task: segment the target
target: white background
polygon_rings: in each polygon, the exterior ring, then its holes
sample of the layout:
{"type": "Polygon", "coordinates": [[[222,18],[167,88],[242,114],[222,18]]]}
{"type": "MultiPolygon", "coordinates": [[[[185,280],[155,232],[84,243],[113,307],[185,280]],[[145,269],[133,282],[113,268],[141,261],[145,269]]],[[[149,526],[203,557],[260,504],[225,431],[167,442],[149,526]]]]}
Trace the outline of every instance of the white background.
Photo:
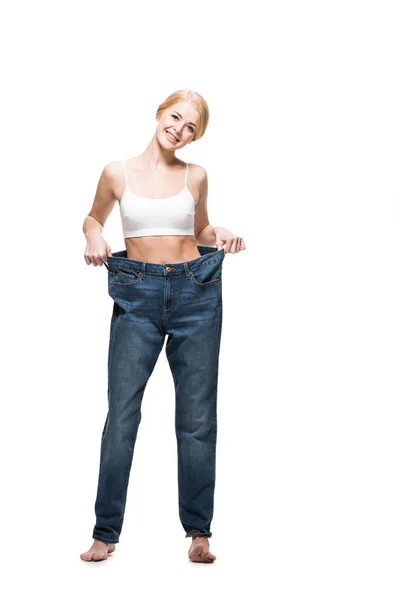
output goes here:
{"type": "MultiPolygon", "coordinates": [[[[7,599],[27,597],[29,592],[44,598],[199,598],[244,597],[276,600],[399,599],[399,308],[400,156],[399,21],[396,2],[327,2],[89,2],[21,2],[2,9],[2,313],[3,376],[1,453],[2,463],[1,524],[3,586],[8,586],[7,599]],[[87,266],[84,259],[85,240],[82,230],[104,164],[142,153],[155,132],[155,109],[169,94],[181,88],[197,90],[210,104],[210,122],[204,138],[176,155],[205,167],[209,177],[208,209],[211,224],[223,226],[245,239],[247,250],[225,256],[223,289],[224,315],[220,362],[216,496],[210,549],[218,558],[211,566],[187,561],[189,544],[178,517],[174,389],[164,349],[146,389],[132,468],[123,532],[113,557],[100,563],[83,563],[78,555],[91,547],[101,434],[107,410],[106,369],[112,301],[107,293],[107,269],[87,266]]],[[[102,233],[114,252],[124,248],[117,204],[102,233]]]]}

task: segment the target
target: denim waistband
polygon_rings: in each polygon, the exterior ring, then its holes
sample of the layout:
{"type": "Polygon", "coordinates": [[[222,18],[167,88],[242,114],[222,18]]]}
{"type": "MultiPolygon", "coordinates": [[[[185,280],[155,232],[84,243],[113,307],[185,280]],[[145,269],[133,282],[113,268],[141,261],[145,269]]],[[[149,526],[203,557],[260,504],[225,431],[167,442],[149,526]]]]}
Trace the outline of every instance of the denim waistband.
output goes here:
{"type": "Polygon", "coordinates": [[[188,261],[177,263],[154,263],[127,258],[127,250],[117,251],[108,256],[105,265],[110,271],[114,268],[121,268],[125,270],[132,270],[161,275],[175,275],[185,273],[187,274],[189,270],[193,272],[211,263],[224,260],[225,254],[224,247],[219,250],[215,247],[201,246],[197,246],[201,256],[188,261]]]}

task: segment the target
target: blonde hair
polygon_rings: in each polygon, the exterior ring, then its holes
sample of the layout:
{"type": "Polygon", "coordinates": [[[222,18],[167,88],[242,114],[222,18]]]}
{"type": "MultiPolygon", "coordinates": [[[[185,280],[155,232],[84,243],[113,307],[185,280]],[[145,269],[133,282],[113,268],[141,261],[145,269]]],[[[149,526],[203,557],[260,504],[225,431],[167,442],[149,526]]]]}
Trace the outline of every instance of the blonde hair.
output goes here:
{"type": "Polygon", "coordinates": [[[191,90],[178,90],[167,97],[158,107],[156,114],[156,118],[159,118],[164,111],[176,103],[184,101],[188,101],[193,103],[198,113],[199,117],[196,128],[196,132],[193,141],[196,141],[203,136],[207,127],[209,120],[209,110],[208,105],[204,98],[196,92],[191,90]]]}

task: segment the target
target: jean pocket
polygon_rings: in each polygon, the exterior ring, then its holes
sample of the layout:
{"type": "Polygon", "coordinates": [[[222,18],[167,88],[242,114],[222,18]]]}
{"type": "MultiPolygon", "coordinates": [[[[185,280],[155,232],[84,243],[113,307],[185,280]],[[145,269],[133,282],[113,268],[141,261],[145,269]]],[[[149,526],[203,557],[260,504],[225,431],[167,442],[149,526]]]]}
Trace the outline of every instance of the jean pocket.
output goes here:
{"type": "Polygon", "coordinates": [[[128,286],[136,284],[141,280],[140,274],[133,272],[128,272],[117,270],[119,271],[113,271],[109,270],[108,272],[109,278],[109,282],[110,286],[116,285],[117,286],[128,286]]]}
{"type": "Polygon", "coordinates": [[[210,285],[217,285],[221,283],[222,279],[222,261],[215,261],[207,264],[194,271],[190,271],[191,280],[198,286],[203,287],[210,285]]]}

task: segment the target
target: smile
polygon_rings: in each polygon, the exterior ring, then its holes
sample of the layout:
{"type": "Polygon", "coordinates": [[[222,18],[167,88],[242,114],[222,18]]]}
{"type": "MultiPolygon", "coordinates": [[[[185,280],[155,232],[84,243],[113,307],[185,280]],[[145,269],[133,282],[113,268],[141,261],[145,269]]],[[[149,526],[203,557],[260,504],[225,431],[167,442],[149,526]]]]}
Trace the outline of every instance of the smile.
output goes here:
{"type": "Polygon", "coordinates": [[[179,141],[180,140],[178,140],[168,132],[167,133],[167,134],[171,140],[172,141],[176,143],[179,141]]]}

